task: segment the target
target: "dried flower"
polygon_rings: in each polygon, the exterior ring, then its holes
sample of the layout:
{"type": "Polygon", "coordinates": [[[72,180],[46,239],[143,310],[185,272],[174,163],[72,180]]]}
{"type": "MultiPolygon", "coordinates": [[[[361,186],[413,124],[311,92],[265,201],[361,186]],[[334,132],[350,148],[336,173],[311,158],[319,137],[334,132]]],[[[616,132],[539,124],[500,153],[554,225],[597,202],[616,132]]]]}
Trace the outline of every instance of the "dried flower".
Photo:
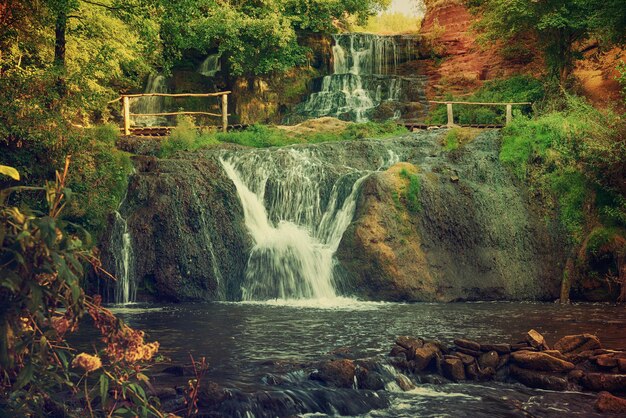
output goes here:
{"type": "Polygon", "coordinates": [[[96,355],[90,355],[86,353],[81,353],[75,357],[72,363],[72,367],[79,367],[83,369],[88,373],[96,370],[102,367],[102,363],[100,358],[96,355]]]}
{"type": "Polygon", "coordinates": [[[51,321],[52,322],[52,326],[55,330],[58,336],[61,337],[67,332],[70,327],[70,323],[68,319],[67,318],[63,316],[64,317],[53,317],[51,321]]]}

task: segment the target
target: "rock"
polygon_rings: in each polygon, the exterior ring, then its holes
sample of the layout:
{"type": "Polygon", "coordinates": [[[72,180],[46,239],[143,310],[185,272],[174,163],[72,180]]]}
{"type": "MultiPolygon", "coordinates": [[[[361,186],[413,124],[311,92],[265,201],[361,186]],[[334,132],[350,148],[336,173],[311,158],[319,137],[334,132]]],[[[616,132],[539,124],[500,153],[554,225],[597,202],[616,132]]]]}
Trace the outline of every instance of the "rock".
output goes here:
{"type": "Polygon", "coordinates": [[[541,371],[562,372],[566,372],[575,368],[575,365],[569,362],[557,358],[543,352],[518,351],[511,354],[512,360],[523,368],[528,369],[541,371]]]}
{"type": "Polygon", "coordinates": [[[473,364],[466,365],[466,366],[465,370],[467,379],[473,380],[477,380],[479,376],[478,367],[476,363],[471,363],[473,364]]]}
{"type": "Polygon", "coordinates": [[[402,374],[400,374],[396,376],[395,380],[396,382],[403,391],[407,391],[415,389],[415,385],[409,380],[409,378],[402,374]]]}
{"type": "Polygon", "coordinates": [[[352,360],[342,359],[341,360],[329,361],[324,363],[318,368],[317,372],[312,373],[311,379],[321,381],[329,385],[342,388],[352,388],[355,382],[355,374],[356,368],[354,363],[352,360]]]}
{"type": "Polygon", "coordinates": [[[176,376],[184,376],[185,374],[185,370],[183,366],[181,365],[171,365],[173,366],[169,366],[164,369],[163,369],[162,373],[170,374],[176,376]]]}
{"type": "Polygon", "coordinates": [[[530,351],[535,352],[539,351],[538,349],[534,347],[526,346],[527,347],[523,347],[516,351],[530,351]]]}
{"type": "Polygon", "coordinates": [[[446,345],[441,342],[437,340],[425,340],[424,344],[431,344],[435,346],[445,355],[449,354],[452,352],[451,351],[446,345]]]}
{"type": "Polygon", "coordinates": [[[458,182],[459,182],[459,177],[457,175],[454,175],[450,176],[450,181],[455,183],[458,182]]]}
{"type": "Polygon", "coordinates": [[[621,392],[626,391],[626,374],[589,373],[586,373],[581,383],[586,389],[597,391],[621,392]]]}
{"type": "Polygon", "coordinates": [[[521,343],[511,344],[511,351],[516,351],[526,347],[528,347],[528,343],[524,342],[519,342],[521,343]]]}
{"type": "Polygon", "coordinates": [[[491,380],[495,377],[496,373],[496,372],[495,368],[491,367],[486,367],[484,368],[479,368],[478,372],[478,376],[479,380],[491,380]]]}
{"type": "Polygon", "coordinates": [[[602,354],[592,359],[600,366],[610,368],[616,367],[618,364],[618,358],[617,358],[612,354],[602,354]]]}
{"type": "Polygon", "coordinates": [[[509,369],[510,375],[521,383],[529,387],[550,390],[556,390],[561,391],[566,390],[568,386],[568,382],[565,378],[551,374],[522,368],[512,364],[509,369]]]}
{"type": "Polygon", "coordinates": [[[460,353],[461,353],[477,358],[482,354],[482,352],[469,349],[461,347],[456,347],[457,352],[460,353]]]}
{"type": "Polygon", "coordinates": [[[407,350],[414,350],[423,347],[425,341],[420,338],[416,338],[405,336],[401,336],[397,338],[395,343],[399,346],[407,350]]]}
{"type": "Polygon", "coordinates": [[[574,352],[566,354],[565,356],[567,360],[575,364],[578,364],[588,360],[593,356],[593,351],[586,350],[588,351],[584,351],[577,353],[574,352]]]}
{"type": "Polygon", "coordinates": [[[480,352],[481,348],[481,345],[477,342],[465,339],[454,339],[454,344],[458,347],[471,350],[475,352],[480,352]]]}
{"type": "Polygon", "coordinates": [[[510,354],[502,354],[504,355],[500,355],[500,356],[497,367],[495,368],[498,370],[507,365],[510,359],[510,354]]]}
{"type": "Polygon", "coordinates": [[[161,401],[174,398],[177,396],[177,392],[176,388],[172,387],[163,387],[157,386],[151,392],[152,395],[158,397],[161,401]]]}
{"type": "Polygon", "coordinates": [[[407,357],[407,353],[408,353],[407,349],[404,348],[399,345],[394,345],[391,350],[389,354],[390,357],[400,357],[402,356],[407,357]]]}
{"type": "Polygon", "coordinates": [[[526,340],[531,346],[540,350],[545,350],[549,349],[546,342],[544,337],[540,333],[533,329],[531,329],[526,335],[526,340]]]}
{"type": "Polygon", "coordinates": [[[428,367],[431,362],[439,352],[438,347],[432,344],[428,343],[421,348],[414,350],[411,354],[410,358],[414,364],[415,371],[421,371],[428,367]]]}
{"type": "Polygon", "coordinates": [[[377,372],[363,367],[357,366],[356,371],[356,377],[358,384],[358,388],[361,389],[371,390],[375,391],[384,389],[385,385],[384,380],[381,374],[377,372]]]}
{"type": "Polygon", "coordinates": [[[449,357],[445,358],[441,364],[442,370],[443,375],[447,378],[453,381],[457,382],[465,379],[465,372],[463,363],[460,358],[458,358],[447,356],[449,357]]]}
{"type": "Polygon", "coordinates": [[[499,356],[497,352],[495,351],[490,351],[488,352],[483,354],[479,357],[478,361],[481,368],[485,368],[489,367],[495,369],[497,368],[499,361],[499,356]]]}
{"type": "Polygon", "coordinates": [[[457,352],[456,355],[459,359],[460,358],[464,365],[468,365],[474,363],[476,360],[476,358],[472,356],[461,352],[457,352]]]}
{"type": "Polygon", "coordinates": [[[602,348],[600,341],[595,335],[589,334],[581,334],[577,335],[573,335],[564,337],[554,344],[554,349],[564,354],[580,353],[580,352],[602,348]]]}
{"type": "Polygon", "coordinates": [[[608,392],[604,391],[600,392],[596,401],[595,406],[596,410],[603,413],[607,413],[626,414],[626,399],[615,396],[608,392]]]}
{"type": "Polygon", "coordinates": [[[556,350],[545,350],[544,353],[560,359],[566,361],[568,361],[567,357],[563,355],[560,351],[556,350]]]}
{"type": "Polygon", "coordinates": [[[620,372],[625,373],[626,373],[626,359],[620,358],[622,359],[618,359],[618,368],[620,372]]]}
{"type": "Polygon", "coordinates": [[[585,373],[583,370],[579,369],[573,369],[568,375],[568,380],[572,381],[576,383],[580,383],[581,379],[584,377],[585,373]]]}
{"type": "Polygon", "coordinates": [[[511,352],[511,345],[509,344],[481,344],[481,350],[486,352],[490,351],[494,351],[498,353],[499,354],[507,354],[511,352]]]}
{"type": "Polygon", "coordinates": [[[197,402],[198,406],[203,407],[212,407],[219,404],[225,400],[226,400],[228,396],[227,392],[216,383],[214,382],[209,382],[201,384],[200,386],[197,398],[197,402]]]}

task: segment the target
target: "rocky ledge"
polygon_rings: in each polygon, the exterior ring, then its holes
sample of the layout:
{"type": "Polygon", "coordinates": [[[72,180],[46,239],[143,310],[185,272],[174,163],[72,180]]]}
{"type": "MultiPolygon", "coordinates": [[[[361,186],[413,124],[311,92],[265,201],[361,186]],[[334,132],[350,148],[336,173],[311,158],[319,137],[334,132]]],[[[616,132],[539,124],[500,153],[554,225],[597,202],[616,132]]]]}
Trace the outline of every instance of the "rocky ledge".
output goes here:
{"type": "Polygon", "coordinates": [[[398,338],[389,355],[392,363],[397,369],[410,374],[435,374],[455,382],[472,380],[477,381],[497,380],[507,382],[519,382],[529,387],[557,391],[589,391],[600,392],[595,407],[599,412],[626,413],[626,401],[623,397],[626,393],[626,351],[605,349],[597,337],[590,334],[573,335],[564,337],[550,347],[543,336],[535,330],[530,330],[521,341],[511,344],[481,343],[466,339],[457,339],[451,348],[437,341],[403,336],[398,338]]]}

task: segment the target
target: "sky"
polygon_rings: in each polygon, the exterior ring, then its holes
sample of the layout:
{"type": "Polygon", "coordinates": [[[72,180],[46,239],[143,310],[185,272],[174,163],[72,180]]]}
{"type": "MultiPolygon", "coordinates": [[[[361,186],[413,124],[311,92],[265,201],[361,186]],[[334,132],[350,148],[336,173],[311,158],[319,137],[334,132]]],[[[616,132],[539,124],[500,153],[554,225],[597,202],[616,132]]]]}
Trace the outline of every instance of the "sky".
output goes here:
{"type": "Polygon", "coordinates": [[[390,12],[398,12],[409,15],[419,15],[419,8],[416,7],[417,4],[422,3],[418,0],[392,0],[391,5],[388,10],[390,12]]]}

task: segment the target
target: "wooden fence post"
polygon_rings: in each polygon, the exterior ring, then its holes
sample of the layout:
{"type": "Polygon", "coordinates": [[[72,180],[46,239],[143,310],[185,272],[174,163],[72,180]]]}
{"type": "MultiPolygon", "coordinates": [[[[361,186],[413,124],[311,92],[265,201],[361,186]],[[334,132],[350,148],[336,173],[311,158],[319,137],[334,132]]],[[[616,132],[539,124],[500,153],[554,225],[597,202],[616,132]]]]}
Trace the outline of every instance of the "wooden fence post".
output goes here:
{"type": "Polygon", "coordinates": [[[130,135],[130,114],[129,97],[124,96],[123,99],[123,107],[124,129],[124,133],[126,136],[130,135]]]}
{"type": "Polygon", "coordinates": [[[228,95],[223,93],[222,98],[222,122],[223,132],[225,133],[227,132],[228,124],[228,95]]]}
{"type": "Polygon", "coordinates": [[[454,126],[453,109],[453,107],[452,103],[447,103],[447,117],[448,121],[447,122],[447,126],[450,127],[454,126]]]}
{"type": "Polygon", "coordinates": [[[511,104],[507,104],[506,107],[506,125],[509,125],[512,121],[512,106],[511,104]]]}

